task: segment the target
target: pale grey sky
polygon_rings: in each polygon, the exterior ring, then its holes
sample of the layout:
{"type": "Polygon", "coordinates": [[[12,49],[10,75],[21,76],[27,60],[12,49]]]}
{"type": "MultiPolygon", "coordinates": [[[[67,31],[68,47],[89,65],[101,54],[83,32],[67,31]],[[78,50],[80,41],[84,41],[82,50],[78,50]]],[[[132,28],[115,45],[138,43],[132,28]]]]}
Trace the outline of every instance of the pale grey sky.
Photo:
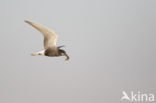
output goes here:
{"type": "Polygon", "coordinates": [[[121,103],[120,99],[122,95],[122,91],[124,90],[128,92],[133,91],[139,91],[143,93],[156,93],[156,85],[155,81],[156,75],[156,28],[156,0],[75,0],[11,0],[0,0],[0,35],[1,33],[0,42],[1,51],[0,54],[0,103],[121,103]],[[43,49],[43,37],[39,32],[24,22],[25,19],[37,22],[46,26],[54,30],[59,36],[58,45],[66,45],[65,49],[71,58],[68,62],[64,61],[64,57],[55,57],[53,58],[40,56],[34,57],[29,54],[43,49]]]}

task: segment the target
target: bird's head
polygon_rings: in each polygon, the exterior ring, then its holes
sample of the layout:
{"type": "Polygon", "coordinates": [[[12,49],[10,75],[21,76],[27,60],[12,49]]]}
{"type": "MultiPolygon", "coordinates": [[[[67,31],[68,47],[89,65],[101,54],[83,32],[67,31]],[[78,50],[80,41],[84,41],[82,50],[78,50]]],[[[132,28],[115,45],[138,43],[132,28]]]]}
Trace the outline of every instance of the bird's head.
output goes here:
{"type": "Polygon", "coordinates": [[[66,56],[66,59],[64,60],[69,60],[69,57],[65,51],[61,49],[58,49],[59,55],[62,56],[66,56]]]}

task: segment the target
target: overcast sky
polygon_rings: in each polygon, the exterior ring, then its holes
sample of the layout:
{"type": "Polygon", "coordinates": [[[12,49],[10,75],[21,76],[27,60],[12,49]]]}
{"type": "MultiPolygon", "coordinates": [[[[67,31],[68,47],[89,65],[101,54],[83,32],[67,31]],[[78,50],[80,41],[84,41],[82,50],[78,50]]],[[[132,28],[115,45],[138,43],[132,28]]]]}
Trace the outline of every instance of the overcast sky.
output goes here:
{"type": "Polygon", "coordinates": [[[152,93],[156,94],[156,84],[155,80],[156,76],[156,17],[156,0],[0,0],[0,47],[1,48],[0,55],[0,103],[121,103],[120,99],[122,95],[123,90],[130,94],[130,91],[145,93],[152,93]],[[30,55],[32,53],[43,49],[43,37],[39,32],[23,21],[26,20],[30,20],[44,25],[54,30],[59,35],[58,46],[65,45],[65,49],[71,59],[68,61],[64,61],[65,57],[49,57],[39,56],[35,57],[30,55]]]}

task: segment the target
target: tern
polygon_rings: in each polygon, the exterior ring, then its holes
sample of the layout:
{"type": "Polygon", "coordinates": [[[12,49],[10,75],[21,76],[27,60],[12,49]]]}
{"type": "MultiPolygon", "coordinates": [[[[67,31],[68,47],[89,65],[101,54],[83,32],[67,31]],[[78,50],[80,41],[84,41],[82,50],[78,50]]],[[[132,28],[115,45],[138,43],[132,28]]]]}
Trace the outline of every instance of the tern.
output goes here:
{"type": "Polygon", "coordinates": [[[69,60],[69,56],[67,54],[65,50],[64,50],[60,48],[64,46],[58,46],[57,48],[56,43],[58,39],[58,35],[52,30],[42,25],[31,21],[25,20],[25,22],[29,24],[35,28],[40,32],[43,34],[44,38],[44,50],[42,50],[38,52],[32,53],[33,56],[41,55],[46,56],[53,57],[62,56],[66,56],[66,59],[64,60],[69,60]]]}

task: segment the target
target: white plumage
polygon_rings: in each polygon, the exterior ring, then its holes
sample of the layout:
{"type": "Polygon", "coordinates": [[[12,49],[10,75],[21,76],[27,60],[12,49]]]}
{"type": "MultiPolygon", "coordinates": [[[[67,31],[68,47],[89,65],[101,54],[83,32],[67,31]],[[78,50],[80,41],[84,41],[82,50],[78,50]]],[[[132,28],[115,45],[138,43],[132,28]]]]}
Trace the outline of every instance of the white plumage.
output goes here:
{"type": "Polygon", "coordinates": [[[62,46],[57,47],[56,44],[56,43],[58,39],[58,35],[52,30],[40,24],[26,20],[24,21],[29,24],[35,28],[43,34],[44,38],[44,50],[37,52],[31,54],[34,56],[38,55],[53,56],[66,56],[66,60],[69,60],[69,57],[64,50],[60,49],[62,46]]]}

